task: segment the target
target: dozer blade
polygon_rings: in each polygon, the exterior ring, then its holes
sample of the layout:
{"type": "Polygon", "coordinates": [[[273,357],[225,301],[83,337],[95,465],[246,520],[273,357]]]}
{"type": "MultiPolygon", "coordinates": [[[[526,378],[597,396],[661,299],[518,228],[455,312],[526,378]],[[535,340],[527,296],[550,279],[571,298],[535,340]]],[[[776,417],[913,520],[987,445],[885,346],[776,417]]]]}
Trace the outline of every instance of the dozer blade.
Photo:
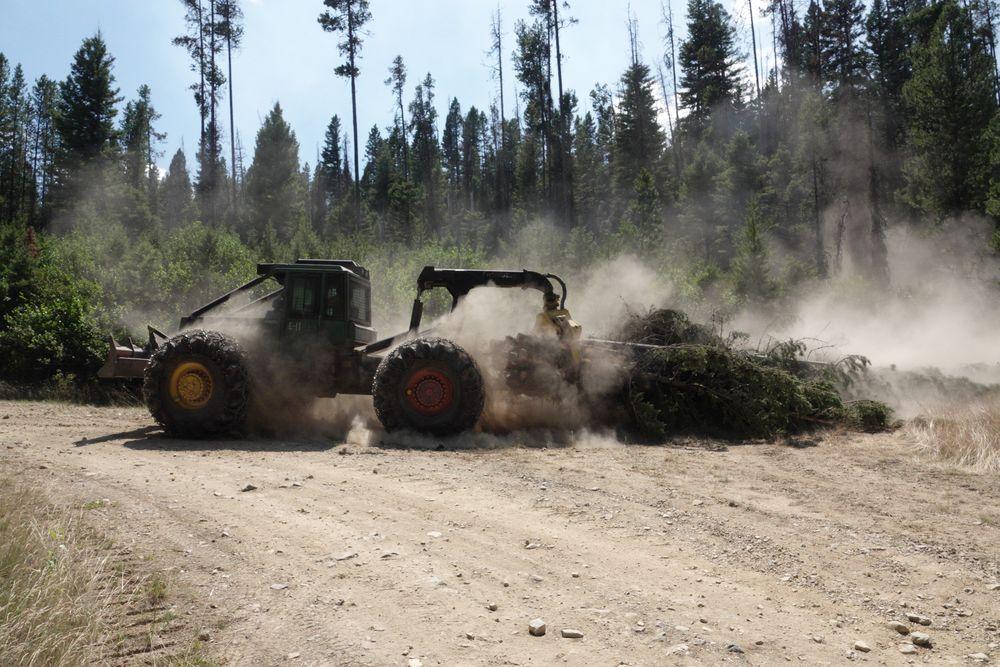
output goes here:
{"type": "Polygon", "coordinates": [[[129,380],[142,379],[152,354],[158,349],[160,340],[166,340],[167,336],[153,326],[148,326],[148,341],[145,347],[137,347],[130,338],[127,344],[120,344],[109,335],[109,349],[106,361],[98,372],[98,377],[104,379],[122,379],[129,380]]]}
{"type": "Polygon", "coordinates": [[[98,377],[104,379],[125,379],[129,380],[142,379],[151,356],[151,352],[135,346],[130,342],[126,345],[117,343],[113,337],[109,337],[109,351],[105,362],[98,372],[98,377]]]}

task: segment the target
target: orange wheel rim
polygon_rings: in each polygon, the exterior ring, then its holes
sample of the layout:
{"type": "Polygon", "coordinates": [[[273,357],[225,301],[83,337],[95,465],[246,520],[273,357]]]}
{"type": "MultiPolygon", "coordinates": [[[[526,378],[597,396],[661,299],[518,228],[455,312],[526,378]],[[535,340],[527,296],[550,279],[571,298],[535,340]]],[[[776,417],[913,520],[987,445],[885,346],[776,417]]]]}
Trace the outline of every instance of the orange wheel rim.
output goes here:
{"type": "Polygon", "coordinates": [[[419,414],[430,416],[441,414],[452,406],[454,399],[454,388],[451,379],[437,369],[427,368],[414,371],[406,385],[405,394],[408,405],[419,414]]]}

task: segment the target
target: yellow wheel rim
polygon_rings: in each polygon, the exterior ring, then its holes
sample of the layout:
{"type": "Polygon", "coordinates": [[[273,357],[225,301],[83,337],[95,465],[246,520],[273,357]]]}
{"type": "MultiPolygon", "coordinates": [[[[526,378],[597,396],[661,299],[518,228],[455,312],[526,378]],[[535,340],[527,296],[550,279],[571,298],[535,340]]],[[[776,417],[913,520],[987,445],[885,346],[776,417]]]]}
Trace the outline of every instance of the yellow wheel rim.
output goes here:
{"type": "Polygon", "coordinates": [[[204,407],[210,401],[213,391],[213,384],[212,377],[209,371],[202,363],[192,361],[179,364],[170,376],[169,390],[171,398],[175,404],[185,409],[194,410],[204,407]]]}

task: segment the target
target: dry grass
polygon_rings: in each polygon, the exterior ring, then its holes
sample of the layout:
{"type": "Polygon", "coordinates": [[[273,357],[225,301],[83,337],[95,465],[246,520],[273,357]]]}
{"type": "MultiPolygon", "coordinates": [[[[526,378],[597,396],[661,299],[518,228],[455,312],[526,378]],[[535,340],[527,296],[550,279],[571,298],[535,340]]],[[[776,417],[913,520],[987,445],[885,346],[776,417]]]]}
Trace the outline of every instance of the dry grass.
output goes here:
{"type": "Polygon", "coordinates": [[[1000,399],[994,398],[988,401],[936,410],[933,415],[913,420],[909,427],[920,446],[932,452],[940,459],[984,473],[1000,473],[1000,399]]]}
{"type": "Polygon", "coordinates": [[[105,664],[109,662],[200,667],[211,665],[199,641],[189,645],[173,641],[167,650],[159,650],[161,633],[169,632],[176,616],[172,610],[156,614],[167,598],[168,582],[160,573],[137,573],[111,549],[110,543],[83,522],[87,512],[106,506],[104,501],[92,501],[74,509],[53,506],[36,492],[22,484],[0,477],[0,667],[105,664]],[[146,623],[134,622],[143,617],[146,623]]]}
{"type": "Polygon", "coordinates": [[[92,663],[100,659],[100,638],[108,617],[108,599],[112,593],[98,583],[107,572],[108,562],[100,552],[98,539],[80,524],[78,517],[52,507],[34,492],[10,480],[0,480],[0,665],[55,665],[92,663]]]}

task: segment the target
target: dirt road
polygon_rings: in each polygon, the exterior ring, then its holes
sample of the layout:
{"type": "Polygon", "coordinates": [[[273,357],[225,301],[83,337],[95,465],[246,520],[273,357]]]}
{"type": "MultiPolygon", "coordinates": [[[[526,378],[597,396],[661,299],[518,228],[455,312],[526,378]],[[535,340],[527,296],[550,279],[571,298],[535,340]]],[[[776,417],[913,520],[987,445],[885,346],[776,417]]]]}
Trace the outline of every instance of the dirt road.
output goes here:
{"type": "Polygon", "coordinates": [[[1000,571],[1000,480],[922,462],[902,435],[833,435],[792,444],[625,446],[587,435],[569,445],[525,446],[518,437],[476,439],[488,448],[423,450],[322,440],[193,442],[164,438],[143,410],[0,402],[0,473],[26,475],[52,496],[79,502],[110,500],[92,512],[120,541],[152,556],[191,592],[189,617],[227,619],[212,635],[211,651],[231,664],[498,665],[657,665],[678,663],[841,664],[849,660],[882,664],[973,662],[972,653],[1000,659],[1000,571]],[[895,619],[929,635],[934,647],[899,649],[909,641],[886,624],[895,619]],[[528,623],[538,617],[548,624],[545,637],[529,636],[528,623]],[[906,621],[907,612],[928,618],[929,627],[906,621]],[[564,627],[584,633],[578,640],[560,637],[564,627]]]}

